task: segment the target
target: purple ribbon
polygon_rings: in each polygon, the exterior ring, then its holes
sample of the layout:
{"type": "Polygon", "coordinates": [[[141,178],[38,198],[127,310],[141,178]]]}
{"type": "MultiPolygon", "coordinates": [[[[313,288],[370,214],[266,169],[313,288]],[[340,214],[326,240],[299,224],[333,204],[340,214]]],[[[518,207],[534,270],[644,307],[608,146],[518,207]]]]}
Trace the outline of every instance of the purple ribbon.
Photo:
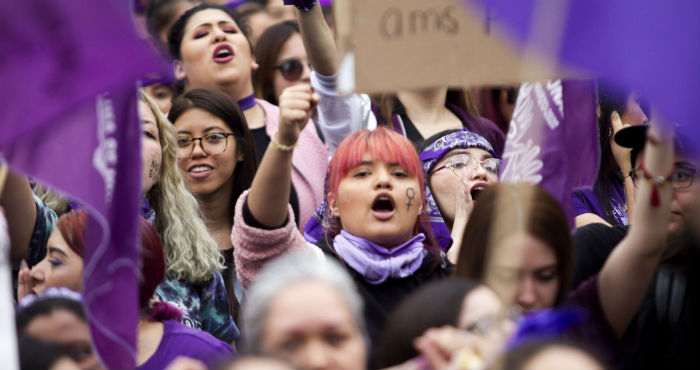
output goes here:
{"type": "Polygon", "coordinates": [[[311,10],[318,2],[318,0],[285,0],[283,1],[284,5],[293,5],[298,9],[307,12],[311,10]]]}

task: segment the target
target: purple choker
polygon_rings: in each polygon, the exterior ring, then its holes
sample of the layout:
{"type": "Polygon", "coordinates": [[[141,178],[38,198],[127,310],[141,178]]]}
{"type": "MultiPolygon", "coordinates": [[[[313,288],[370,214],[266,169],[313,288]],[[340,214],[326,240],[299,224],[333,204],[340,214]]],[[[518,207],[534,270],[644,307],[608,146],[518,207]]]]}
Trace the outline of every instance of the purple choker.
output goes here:
{"type": "Polygon", "coordinates": [[[244,111],[253,107],[256,105],[256,102],[254,93],[240,100],[238,100],[238,103],[242,111],[244,111]]]}

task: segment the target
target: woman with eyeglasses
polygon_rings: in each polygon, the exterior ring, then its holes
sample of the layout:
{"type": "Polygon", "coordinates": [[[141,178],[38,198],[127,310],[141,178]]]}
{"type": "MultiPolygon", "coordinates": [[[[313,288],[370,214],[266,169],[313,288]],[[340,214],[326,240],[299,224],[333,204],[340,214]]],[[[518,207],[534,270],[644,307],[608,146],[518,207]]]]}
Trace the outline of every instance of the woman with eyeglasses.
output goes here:
{"type": "Polygon", "coordinates": [[[246,124],[245,117],[238,106],[225,93],[212,89],[193,89],[175,98],[169,116],[176,130],[178,164],[188,189],[195,195],[209,232],[216,242],[220,254],[224,257],[225,267],[223,274],[234,315],[238,312],[238,304],[242,294],[234,294],[236,284],[230,233],[233,224],[234,204],[242,192],[250,187],[257,168],[257,159],[254,148],[254,142],[246,124]]]}
{"type": "MultiPolygon", "coordinates": [[[[211,4],[204,4],[188,10],[172,26],[168,35],[170,53],[172,57],[175,77],[183,83],[186,91],[198,88],[212,88],[223,92],[239,105],[244,115],[254,141],[256,151],[259,159],[269,145],[275,145],[280,142],[277,136],[279,112],[278,107],[266,101],[255,98],[253,83],[253,72],[260,67],[254,57],[252,47],[236,20],[228,8],[211,4]]],[[[328,151],[313,126],[309,125],[301,133],[294,156],[292,173],[293,185],[290,199],[295,207],[295,216],[303,226],[313,213],[316,206],[323,201],[323,178],[328,162],[328,151]]]]}

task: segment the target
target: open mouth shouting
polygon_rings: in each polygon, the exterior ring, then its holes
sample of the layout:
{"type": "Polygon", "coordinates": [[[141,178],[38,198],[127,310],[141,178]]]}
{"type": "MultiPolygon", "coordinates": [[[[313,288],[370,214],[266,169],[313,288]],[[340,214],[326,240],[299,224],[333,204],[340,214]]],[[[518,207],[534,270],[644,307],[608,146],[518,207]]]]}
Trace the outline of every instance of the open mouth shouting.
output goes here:
{"type": "Polygon", "coordinates": [[[475,184],[470,188],[470,196],[471,194],[472,201],[476,201],[479,196],[484,189],[488,186],[488,184],[484,182],[479,182],[475,184]]]}
{"type": "Polygon", "coordinates": [[[389,194],[384,193],[378,195],[374,200],[371,206],[371,211],[374,216],[378,219],[383,221],[388,220],[392,218],[395,212],[395,203],[393,199],[389,194]]]}
{"type": "Polygon", "coordinates": [[[213,61],[217,63],[226,63],[230,61],[234,58],[234,54],[233,50],[231,46],[227,44],[221,44],[214,49],[213,56],[213,61]]]}

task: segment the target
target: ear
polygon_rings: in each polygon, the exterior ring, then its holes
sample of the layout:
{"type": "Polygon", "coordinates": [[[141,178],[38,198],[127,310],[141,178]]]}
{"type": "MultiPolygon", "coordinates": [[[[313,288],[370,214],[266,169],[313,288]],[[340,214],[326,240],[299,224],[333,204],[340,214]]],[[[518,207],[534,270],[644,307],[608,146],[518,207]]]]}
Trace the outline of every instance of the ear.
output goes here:
{"type": "Polygon", "coordinates": [[[251,60],[251,68],[254,72],[255,71],[259,69],[259,64],[258,64],[254,55],[252,55],[251,60]]]}
{"type": "Polygon", "coordinates": [[[337,195],[333,192],[329,192],[327,195],[327,200],[330,212],[333,216],[338,217],[341,215],[337,206],[337,195]]]}
{"type": "Polygon", "coordinates": [[[243,162],[245,158],[244,159],[244,155],[242,151],[238,151],[236,158],[237,162],[243,162]]]}
{"type": "Polygon", "coordinates": [[[178,60],[174,60],[173,63],[173,69],[175,78],[180,81],[185,80],[187,76],[186,75],[182,61],[178,60]]]}

